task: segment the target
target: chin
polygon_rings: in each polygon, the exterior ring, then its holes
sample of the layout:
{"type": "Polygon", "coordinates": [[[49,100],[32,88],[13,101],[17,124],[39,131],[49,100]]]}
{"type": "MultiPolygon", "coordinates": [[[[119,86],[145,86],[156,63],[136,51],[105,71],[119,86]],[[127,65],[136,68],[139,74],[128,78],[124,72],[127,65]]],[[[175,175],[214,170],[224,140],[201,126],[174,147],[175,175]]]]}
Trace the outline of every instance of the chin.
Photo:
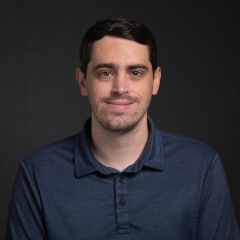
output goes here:
{"type": "Polygon", "coordinates": [[[134,119],[133,116],[124,117],[119,111],[115,116],[110,119],[103,121],[101,121],[101,125],[108,131],[114,133],[126,133],[132,131],[137,125],[142,118],[141,117],[134,119]]]}
{"type": "Polygon", "coordinates": [[[126,124],[120,123],[122,124],[107,124],[105,125],[105,129],[109,131],[110,132],[121,133],[125,133],[129,132],[134,129],[137,124],[133,123],[126,124]]]}
{"type": "Polygon", "coordinates": [[[127,133],[133,130],[138,124],[143,117],[145,115],[146,111],[141,111],[142,113],[141,115],[140,112],[135,110],[136,111],[104,111],[105,109],[101,111],[95,112],[94,110],[96,109],[92,109],[96,119],[103,128],[110,133],[127,133]]]}

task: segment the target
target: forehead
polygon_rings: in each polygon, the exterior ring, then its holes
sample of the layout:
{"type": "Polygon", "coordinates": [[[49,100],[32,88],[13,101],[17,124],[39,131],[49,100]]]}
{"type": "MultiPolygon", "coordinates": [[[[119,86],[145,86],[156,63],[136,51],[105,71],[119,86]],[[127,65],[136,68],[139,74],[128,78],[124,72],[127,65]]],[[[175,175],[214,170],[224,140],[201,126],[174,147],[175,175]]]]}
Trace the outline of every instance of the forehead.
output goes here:
{"type": "Polygon", "coordinates": [[[89,63],[91,65],[100,64],[98,63],[104,62],[108,62],[115,63],[121,65],[126,65],[134,63],[134,64],[139,63],[141,63],[147,65],[151,65],[150,61],[149,60],[149,49],[147,45],[140,44],[134,41],[133,41],[126,39],[109,36],[105,36],[105,37],[99,40],[94,42],[93,45],[91,55],[91,59],[89,63]]]}

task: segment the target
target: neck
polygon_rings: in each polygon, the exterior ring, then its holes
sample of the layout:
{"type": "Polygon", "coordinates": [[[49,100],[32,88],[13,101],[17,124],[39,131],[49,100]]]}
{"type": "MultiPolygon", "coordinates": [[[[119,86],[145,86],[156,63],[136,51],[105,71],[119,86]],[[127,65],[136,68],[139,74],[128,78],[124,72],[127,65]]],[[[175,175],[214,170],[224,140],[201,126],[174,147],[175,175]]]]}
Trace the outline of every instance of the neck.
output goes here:
{"type": "Polygon", "coordinates": [[[136,161],[140,156],[144,148],[148,138],[147,112],[134,128],[130,132],[124,133],[118,133],[110,132],[103,128],[103,127],[95,117],[92,113],[92,121],[90,146],[93,153],[96,159],[105,166],[114,168],[120,171],[122,171],[130,165],[136,162],[136,161]]]}

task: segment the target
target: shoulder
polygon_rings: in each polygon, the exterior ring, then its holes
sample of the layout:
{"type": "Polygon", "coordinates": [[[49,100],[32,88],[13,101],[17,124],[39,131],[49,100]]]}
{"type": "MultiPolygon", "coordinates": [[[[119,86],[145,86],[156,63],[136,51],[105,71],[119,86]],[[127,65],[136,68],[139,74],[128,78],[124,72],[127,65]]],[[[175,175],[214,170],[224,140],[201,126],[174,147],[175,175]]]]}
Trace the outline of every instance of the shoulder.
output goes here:
{"type": "Polygon", "coordinates": [[[75,137],[76,139],[77,134],[74,135],[69,137],[43,146],[35,150],[28,154],[24,160],[21,162],[25,165],[30,168],[37,165],[38,166],[48,163],[58,161],[63,159],[67,160],[66,159],[70,160],[72,158],[74,147],[75,137]]]}
{"type": "Polygon", "coordinates": [[[216,153],[216,151],[211,147],[205,143],[198,140],[187,137],[186,137],[171,133],[161,130],[157,130],[159,134],[161,137],[162,141],[165,146],[171,145],[173,147],[178,147],[182,149],[188,150],[189,152],[193,151],[197,151],[199,153],[201,152],[206,154],[215,155],[216,153]]]}
{"type": "Polygon", "coordinates": [[[163,147],[164,155],[170,159],[178,160],[179,161],[183,162],[187,162],[191,164],[195,163],[194,164],[207,167],[218,155],[216,151],[211,147],[205,143],[194,139],[174,134],[160,130],[157,130],[158,133],[161,139],[163,147]]]}

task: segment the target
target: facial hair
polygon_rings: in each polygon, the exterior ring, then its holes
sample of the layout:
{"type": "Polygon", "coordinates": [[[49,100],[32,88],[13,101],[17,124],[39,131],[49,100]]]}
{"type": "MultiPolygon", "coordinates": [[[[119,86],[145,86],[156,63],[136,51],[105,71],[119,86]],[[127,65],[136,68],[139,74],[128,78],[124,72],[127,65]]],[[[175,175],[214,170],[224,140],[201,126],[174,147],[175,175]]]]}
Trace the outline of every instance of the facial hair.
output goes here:
{"type": "MultiPolygon", "coordinates": [[[[135,117],[138,113],[137,111],[133,113],[130,117],[132,117],[127,121],[121,118],[121,116],[124,116],[124,111],[111,111],[108,113],[115,117],[119,117],[115,122],[115,124],[113,124],[109,121],[106,119],[98,117],[101,116],[101,110],[99,110],[97,104],[92,103],[90,102],[94,116],[99,124],[101,125],[104,130],[110,134],[122,134],[130,132],[134,129],[135,129],[138,124],[146,113],[151,99],[151,94],[145,103],[148,103],[144,106],[148,106],[144,110],[141,115],[138,119],[135,119],[135,117]]],[[[139,98],[126,95],[118,96],[120,95],[116,95],[114,96],[108,97],[101,99],[100,103],[109,102],[116,100],[126,100],[135,104],[139,104],[140,102],[139,98]]]]}

